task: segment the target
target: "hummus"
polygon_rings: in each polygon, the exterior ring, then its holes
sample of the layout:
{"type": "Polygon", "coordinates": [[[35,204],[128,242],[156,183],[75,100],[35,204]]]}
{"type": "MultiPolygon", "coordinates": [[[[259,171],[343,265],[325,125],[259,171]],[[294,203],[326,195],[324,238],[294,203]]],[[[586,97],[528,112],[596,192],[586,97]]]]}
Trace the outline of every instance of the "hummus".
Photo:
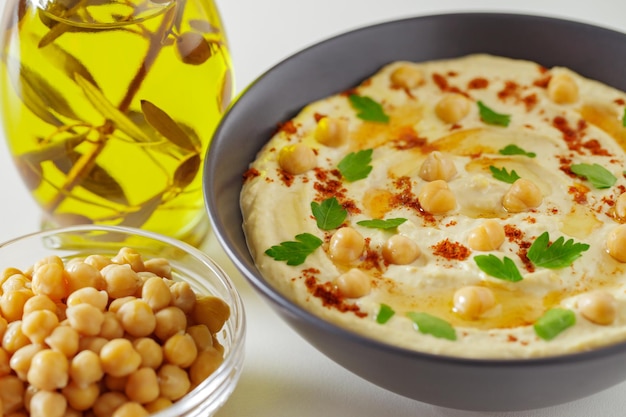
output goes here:
{"type": "Polygon", "coordinates": [[[284,295],[321,318],[358,333],[399,347],[436,354],[486,358],[542,357],[586,350],[626,340],[626,199],[625,160],[624,93],[560,67],[547,69],[536,63],[480,54],[454,59],[419,63],[394,61],[356,87],[307,105],[297,116],[281,125],[244,174],[241,203],[248,246],[262,275],[284,295]]]}

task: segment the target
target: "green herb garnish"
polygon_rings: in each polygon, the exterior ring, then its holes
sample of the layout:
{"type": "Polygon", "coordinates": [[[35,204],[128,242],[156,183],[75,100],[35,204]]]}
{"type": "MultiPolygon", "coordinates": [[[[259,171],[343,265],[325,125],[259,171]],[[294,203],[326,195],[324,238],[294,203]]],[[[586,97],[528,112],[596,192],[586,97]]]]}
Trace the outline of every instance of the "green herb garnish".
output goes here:
{"type": "Polygon", "coordinates": [[[503,126],[505,127],[509,125],[510,121],[510,115],[497,113],[485,105],[480,101],[476,104],[478,104],[480,117],[485,123],[493,125],[503,126]]]}
{"type": "Polygon", "coordinates": [[[457,339],[456,331],[447,321],[423,312],[410,312],[406,314],[414,323],[416,330],[424,334],[429,334],[435,337],[446,339],[453,341],[457,339]]]}
{"type": "Polygon", "coordinates": [[[322,245],[323,241],[317,237],[309,233],[304,233],[295,236],[296,241],[286,241],[272,247],[265,251],[266,254],[278,261],[286,261],[287,265],[294,266],[304,263],[306,257],[315,251],[319,247],[322,245]]]}
{"type": "Polygon", "coordinates": [[[351,182],[366,178],[372,170],[372,166],[371,165],[373,149],[368,149],[355,152],[353,152],[347,155],[339,162],[338,167],[339,170],[345,179],[351,182]]]}
{"type": "Polygon", "coordinates": [[[596,163],[592,165],[582,163],[580,164],[571,165],[571,171],[576,174],[585,178],[592,183],[593,186],[599,189],[608,188],[614,185],[617,179],[612,173],[602,166],[596,163]]]}
{"type": "Polygon", "coordinates": [[[505,256],[502,261],[496,256],[492,254],[487,255],[478,255],[473,258],[475,262],[480,269],[487,274],[496,278],[512,282],[522,281],[523,277],[516,265],[511,259],[505,256]]]}
{"type": "Polygon", "coordinates": [[[622,120],[622,126],[626,127],[626,108],[625,108],[623,113],[622,120]]]}
{"type": "Polygon", "coordinates": [[[576,318],[574,312],[570,310],[559,308],[554,308],[545,312],[544,315],[537,320],[534,325],[535,333],[541,338],[547,341],[551,340],[568,328],[574,325],[576,321],[576,318]]]}
{"type": "Polygon", "coordinates": [[[531,158],[535,158],[536,157],[536,153],[532,152],[528,152],[514,144],[511,144],[506,146],[498,151],[501,155],[519,155],[526,156],[531,158]]]}
{"type": "Polygon", "coordinates": [[[551,269],[559,269],[569,266],[577,259],[581,256],[583,252],[589,249],[590,245],[582,243],[575,243],[573,239],[565,241],[563,236],[559,237],[554,243],[549,244],[549,236],[548,232],[544,232],[534,241],[527,252],[527,256],[534,265],[551,269]]]}
{"type": "Polygon", "coordinates": [[[371,98],[366,96],[362,96],[355,94],[351,94],[349,97],[350,104],[357,112],[357,117],[363,120],[368,121],[388,123],[389,117],[384,111],[382,105],[371,98]]]}
{"type": "Polygon", "coordinates": [[[325,200],[321,204],[316,202],[311,202],[311,209],[313,214],[316,219],[318,227],[323,230],[329,230],[337,228],[343,223],[347,216],[347,212],[334,196],[325,200]]]}
{"type": "Polygon", "coordinates": [[[514,169],[509,173],[506,168],[499,169],[494,166],[488,166],[494,178],[501,181],[511,184],[517,180],[521,178],[514,169]]]}
{"type": "Polygon", "coordinates": [[[380,306],[380,308],[376,318],[377,323],[382,324],[384,324],[392,318],[395,314],[395,312],[389,305],[382,303],[380,306]]]}
{"type": "Polygon", "coordinates": [[[384,220],[380,219],[364,220],[357,222],[358,225],[370,228],[385,229],[385,230],[390,229],[394,229],[408,220],[405,218],[392,218],[384,220]]]}

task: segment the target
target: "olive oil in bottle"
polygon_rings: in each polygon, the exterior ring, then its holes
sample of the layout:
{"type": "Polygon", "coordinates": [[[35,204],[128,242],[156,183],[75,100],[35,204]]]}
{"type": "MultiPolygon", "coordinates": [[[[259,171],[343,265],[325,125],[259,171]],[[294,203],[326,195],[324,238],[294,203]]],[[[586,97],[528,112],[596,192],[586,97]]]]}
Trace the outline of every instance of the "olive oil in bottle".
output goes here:
{"type": "Polygon", "coordinates": [[[52,0],[45,2],[26,0],[9,0],[3,26],[2,57],[0,72],[3,123],[9,147],[22,178],[45,213],[45,220],[53,225],[92,223],[140,227],[199,244],[208,226],[202,191],[202,164],[211,136],[232,94],[231,60],[218,11],[212,0],[52,0]]]}

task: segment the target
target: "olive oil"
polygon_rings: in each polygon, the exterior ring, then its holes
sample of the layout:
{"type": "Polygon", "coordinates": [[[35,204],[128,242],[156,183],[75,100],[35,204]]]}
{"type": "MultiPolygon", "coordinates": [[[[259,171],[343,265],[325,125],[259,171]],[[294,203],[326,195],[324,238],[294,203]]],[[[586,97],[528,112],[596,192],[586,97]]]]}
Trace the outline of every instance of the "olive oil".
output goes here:
{"type": "Polygon", "coordinates": [[[213,131],[230,100],[233,89],[230,56],[218,11],[211,0],[54,0],[42,3],[29,0],[11,0],[4,20],[0,80],[3,123],[11,152],[24,181],[46,214],[45,219],[53,225],[92,223],[140,227],[199,244],[207,224],[202,191],[202,163],[213,131]]]}

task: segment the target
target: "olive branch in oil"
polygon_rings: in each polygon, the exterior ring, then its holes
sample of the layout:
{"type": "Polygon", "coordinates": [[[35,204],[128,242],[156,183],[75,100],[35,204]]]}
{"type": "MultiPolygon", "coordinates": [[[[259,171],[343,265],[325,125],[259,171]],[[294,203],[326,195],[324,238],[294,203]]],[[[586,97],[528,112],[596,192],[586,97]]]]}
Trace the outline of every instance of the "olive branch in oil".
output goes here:
{"type": "MultiPolygon", "coordinates": [[[[221,53],[222,43],[204,35],[219,34],[219,28],[214,27],[210,22],[196,19],[188,22],[193,31],[181,32],[183,13],[187,0],[171,0],[171,6],[165,13],[160,27],[152,33],[140,25],[141,31],[134,31],[148,40],[149,46],[141,65],[131,81],[121,102],[116,106],[103,93],[88,69],[81,61],[53,42],[60,37],[70,32],[85,32],[97,30],[89,27],[69,25],[53,19],[39,11],[39,17],[50,30],[38,41],[38,47],[47,59],[63,68],[66,74],[82,91],[87,100],[104,118],[104,123],[98,126],[82,121],[62,93],[34,71],[3,56],[10,73],[19,67],[19,74],[11,74],[17,92],[25,106],[41,120],[56,129],[46,138],[39,138],[42,148],[17,157],[17,165],[29,186],[34,189],[43,179],[40,163],[51,161],[67,177],[54,198],[47,203],[46,212],[53,213],[74,188],[80,186],[112,203],[130,205],[122,187],[98,162],[98,157],[110,139],[123,140],[116,132],[121,132],[138,144],[153,148],[168,143],[176,146],[175,152],[169,147],[166,152],[178,157],[180,162],[167,188],[137,206],[128,208],[125,212],[120,212],[121,224],[139,227],[145,223],[156,209],[182,192],[193,181],[201,166],[201,141],[192,128],[176,122],[166,112],[150,101],[141,100],[141,113],[131,111],[130,106],[158,55],[164,47],[175,46],[182,62],[189,65],[201,65],[216,53],[221,53]],[[55,113],[76,123],[65,125],[55,113]],[[52,141],[58,134],[68,136],[62,141],[52,141]],[[78,152],[76,147],[90,145],[86,151],[78,152]]],[[[63,19],[72,18],[86,25],[99,23],[89,14],[87,6],[111,0],[61,0],[51,4],[52,12],[63,19]]],[[[218,97],[218,106],[223,111],[230,98],[230,75],[228,71],[222,82],[221,93],[218,97]]],[[[121,23],[128,21],[148,5],[148,1],[137,6],[126,2],[132,10],[126,15],[113,16],[121,23]]],[[[18,29],[30,6],[25,0],[19,0],[16,25],[18,29]]],[[[130,30],[120,26],[113,30],[130,30]]]]}

